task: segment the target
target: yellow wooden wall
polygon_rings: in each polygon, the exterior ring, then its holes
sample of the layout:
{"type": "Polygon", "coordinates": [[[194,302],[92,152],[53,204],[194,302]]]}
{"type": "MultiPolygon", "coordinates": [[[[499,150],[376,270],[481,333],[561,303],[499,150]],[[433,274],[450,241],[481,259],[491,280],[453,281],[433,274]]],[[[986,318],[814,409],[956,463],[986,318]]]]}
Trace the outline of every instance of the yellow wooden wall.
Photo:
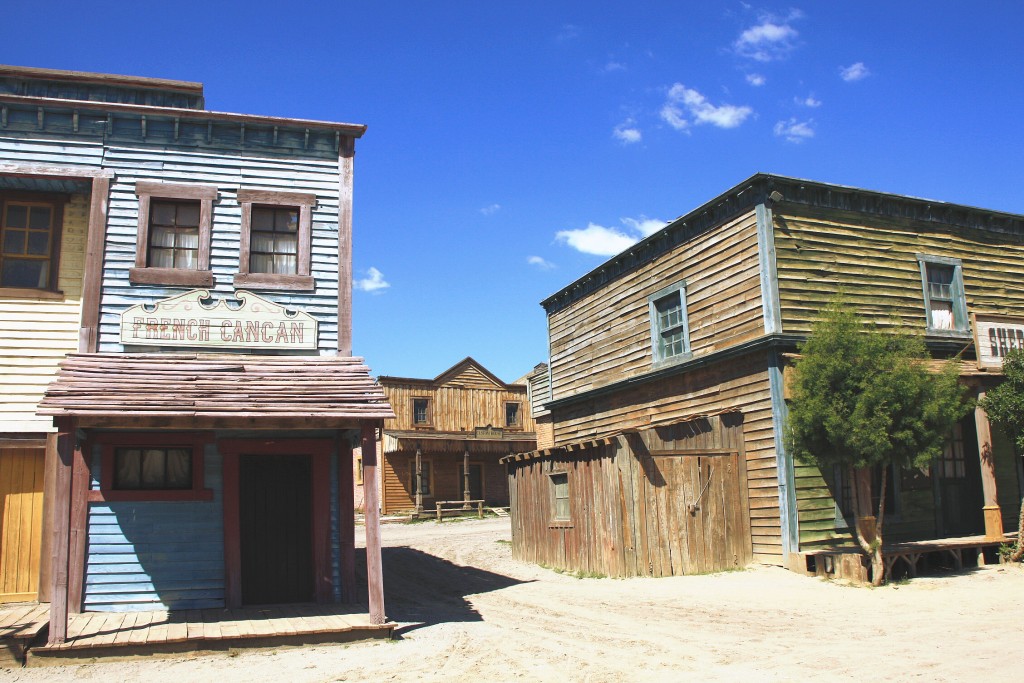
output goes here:
{"type": "Polygon", "coordinates": [[[887,326],[895,313],[902,325],[924,331],[926,321],[920,272],[916,253],[962,259],[963,282],[968,312],[1024,316],[1024,241],[1020,237],[994,231],[896,219],[869,217],[835,211],[826,212],[803,207],[788,207],[774,210],[775,238],[783,327],[786,333],[807,333],[817,314],[842,286],[845,298],[862,315],[887,326]]]}
{"type": "Polygon", "coordinates": [[[0,448],[0,602],[29,601],[36,600],[39,588],[39,574],[43,516],[44,448],[0,448]]]}
{"type": "Polygon", "coordinates": [[[58,279],[58,286],[65,296],[61,299],[14,298],[0,294],[0,432],[40,432],[52,430],[52,420],[35,416],[36,406],[41,399],[45,388],[55,374],[59,362],[67,353],[77,352],[81,312],[81,298],[85,243],[88,223],[89,199],[84,195],[73,195],[70,202],[65,205],[58,279]]]}
{"type": "Polygon", "coordinates": [[[432,430],[449,432],[472,431],[477,427],[491,426],[505,428],[505,403],[509,401],[519,401],[522,426],[520,431],[533,432],[534,426],[525,386],[510,385],[510,389],[497,385],[471,365],[436,387],[430,382],[405,382],[396,378],[381,378],[382,386],[397,416],[393,419],[385,420],[384,430],[411,430],[416,428],[412,421],[412,398],[430,398],[432,403],[432,430]]]}

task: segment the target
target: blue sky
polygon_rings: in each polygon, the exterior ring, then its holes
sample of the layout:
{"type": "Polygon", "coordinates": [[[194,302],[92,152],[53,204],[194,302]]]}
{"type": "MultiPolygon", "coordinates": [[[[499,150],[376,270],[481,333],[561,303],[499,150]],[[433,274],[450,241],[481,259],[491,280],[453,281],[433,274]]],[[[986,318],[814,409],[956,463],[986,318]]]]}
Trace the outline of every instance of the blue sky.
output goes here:
{"type": "Polygon", "coordinates": [[[515,2],[460,1],[292,2],[61,3],[13,0],[4,8],[7,30],[0,51],[1,63],[201,81],[209,109],[368,124],[368,132],[357,145],[354,220],[354,348],[379,375],[432,377],[469,355],[509,382],[547,358],[546,321],[539,302],[651,231],[759,171],[1024,214],[1024,40],[1024,2],[806,2],[791,4],[724,2],[515,2]]]}

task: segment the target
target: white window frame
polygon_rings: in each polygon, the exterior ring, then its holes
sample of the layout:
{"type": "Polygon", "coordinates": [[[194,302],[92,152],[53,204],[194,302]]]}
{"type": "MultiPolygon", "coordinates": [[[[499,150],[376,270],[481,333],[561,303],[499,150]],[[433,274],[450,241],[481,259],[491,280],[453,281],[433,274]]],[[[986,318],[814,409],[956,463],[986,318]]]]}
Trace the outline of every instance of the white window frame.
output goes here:
{"type": "Polygon", "coordinates": [[[955,336],[966,336],[970,335],[970,330],[962,272],[962,262],[959,258],[936,256],[924,254],[916,254],[919,266],[925,313],[927,334],[932,335],[955,336]],[[928,284],[927,269],[930,264],[944,266],[953,268],[953,276],[951,286],[953,325],[953,329],[944,329],[932,327],[932,315],[931,296],[928,284]]]}
{"type": "Polygon", "coordinates": [[[681,362],[692,357],[690,343],[686,291],[686,281],[681,281],[658,291],[648,297],[648,307],[651,331],[651,343],[653,362],[655,366],[669,365],[681,362]],[[672,295],[678,295],[681,308],[681,321],[678,325],[662,329],[656,305],[660,301],[672,295]],[[663,355],[661,339],[667,331],[674,330],[681,328],[683,335],[683,349],[682,353],[667,356],[663,355]]]}

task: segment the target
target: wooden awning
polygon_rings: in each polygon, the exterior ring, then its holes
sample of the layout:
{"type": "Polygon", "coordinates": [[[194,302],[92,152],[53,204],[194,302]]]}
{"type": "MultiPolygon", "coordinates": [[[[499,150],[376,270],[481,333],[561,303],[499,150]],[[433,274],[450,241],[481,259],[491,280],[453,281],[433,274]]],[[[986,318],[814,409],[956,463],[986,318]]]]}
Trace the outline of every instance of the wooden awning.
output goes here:
{"type": "Polygon", "coordinates": [[[387,453],[405,450],[413,451],[419,446],[428,451],[461,454],[468,449],[474,453],[482,453],[503,455],[536,447],[536,434],[532,432],[505,432],[501,438],[477,438],[473,432],[409,431],[387,430],[383,432],[383,443],[382,450],[387,453]]]}
{"type": "Polygon", "coordinates": [[[256,356],[220,354],[72,354],[62,362],[56,379],[49,385],[37,411],[39,415],[76,417],[80,426],[189,429],[235,428],[351,428],[366,420],[381,420],[395,417],[381,387],[373,380],[361,358],[328,356],[256,356]]]}

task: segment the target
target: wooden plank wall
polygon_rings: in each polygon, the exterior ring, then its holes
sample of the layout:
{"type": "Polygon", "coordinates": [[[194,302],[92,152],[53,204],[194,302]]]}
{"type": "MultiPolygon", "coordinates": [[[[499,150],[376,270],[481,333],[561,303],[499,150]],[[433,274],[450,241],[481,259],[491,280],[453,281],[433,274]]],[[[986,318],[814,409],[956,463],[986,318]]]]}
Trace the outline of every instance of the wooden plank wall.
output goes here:
{"type": "MultiPolygon", "coordinates": [[[[221,458],[211,444],[205,452],[205,485],[214,491],[214,501],[184,502],[130,502],[90,503],[88,522],[88,545],[85,574],[84,602],[86,611],[140,611],[158,609],[198,609],[224,606],[224,561],[221,458]]],[[[100,459],[98,448],[93,457],[92,488],[98,489],[100,459]]]]}
{"type": "Polygon", "coordinates": [[[610,444],[567,455],[513,462],[509,467],[512,520],[513,554],[519,559],[571,571],[618,576],[666,576],[708,572],[743,567],[753,558],[748,525],[741,416],[734,415],[701,420],[617,438],[610,444]],[[558,472],[568,473],[570,521],[553,521],[550,474],[558,472]],[[656,451],[667,449],[687,450],[688,455],[658,455],[656,451]],[[699,508],[691,515],[687,506],[694,501],[699,508]]]}
{"type": "Polygon", "coordinates": [[[35,601],[39,590],[43,511],[44,448],[1,448],[0,453],[0,603],[15,601],[35,601]]]}
{"type": "Polygon", "coordinates": [[[89,196],[75,194],[65,206],[58,276],[58,286],[65,296],[61,299],[0,298],[0,432],[52,432],[52,419],[35,416],[37,405],[42,398],[45,388],[56,374],[58,364],[65,355],[78,350],[85,240],[88,226],[89,196]]]}
{"type": "Polygon", "coordinates": [[[212,185],[217,187],[219,195],[213,206],[211,266],[215,278],[214,297],[231,297],[234,291],[233,278],[239,267],[241,208],[235,197],[239,188],[312,193],[318,197],[312,216],[312,271],[316,284],[315,292],[274,292],[267,295],[273,301],[305,310],[319,320],[319,346],[321,354],[334,353],[337,343],[338,249],[338,159],[334,158],[263,157],[226,150],[198,152],[160,147],[112,146],[105,149],[104,166],[117,174],[111,188],[101,307],[100,352],[120,352],[118,316],[126,307],[180,293],[180,288],[128,284],[128,271],[134,264],[138,224],[137,220],[138,200],[134,190],[136,181],[148,181],[212,185]]]}
{"type": "Polygon", "coordinates": [[[753,556],[757,562],[783,563],[776,456],[766,353],[758,352],[706,368],[648,383],[606,396],[555,410],[555,441],[560,444],[582,439],[606,436],[624,430],[648,427],[652,422],[667,423],[698,414],[710,414],[725,410],[738,410],[744,415],[742,427],[750,514],[750,527],[753,556]]]}
{"type": "Polygon", "coordinates": [[[773,213],[783,327],[787,333],[807,333],[814,318],[842,286],[846,298],[864,316],[886,326],[895,314],[902,325],[923,331],[926,321],[917,253],[962,259],[965,296],[969,311],[1018,316],[1024,315],[1024,237],[981,229],[872,218],[834,211],[825,212],[800,206],[799,212],[788,207],[773,213]]]}
{"type": "Polygon", "coordinates": [[[763,335],[756,218],[751,210],[712,231],[705,233],[563,309],[549,316],[552,376],[552,399],[557,400],[650,372],[653,362],[648,304],[648,296],[685,279],[691,350],[695,357],[723,349],[763,335]]]}
{"type": "Polygon", "coordinates": [[[397,416],[393,419],[385,420],[384,430],[411,430],[416,428],[412,420],[412,397],[426,397],[431,399],[433,422],[430,426],[433,431],[456,432],[463,431],[472,432],[475,428],[488,425],[505,429],[505,401],[516,401],[520,403],[522,427],[514,431],[534,432],[534,423],[529,407],[525,385],[510,385],[509,389],[497,385],[470,366],[466,372],[438,386],[425,382],[402,383],[399,379],[382,378],[382,385],[397,416]]]}

